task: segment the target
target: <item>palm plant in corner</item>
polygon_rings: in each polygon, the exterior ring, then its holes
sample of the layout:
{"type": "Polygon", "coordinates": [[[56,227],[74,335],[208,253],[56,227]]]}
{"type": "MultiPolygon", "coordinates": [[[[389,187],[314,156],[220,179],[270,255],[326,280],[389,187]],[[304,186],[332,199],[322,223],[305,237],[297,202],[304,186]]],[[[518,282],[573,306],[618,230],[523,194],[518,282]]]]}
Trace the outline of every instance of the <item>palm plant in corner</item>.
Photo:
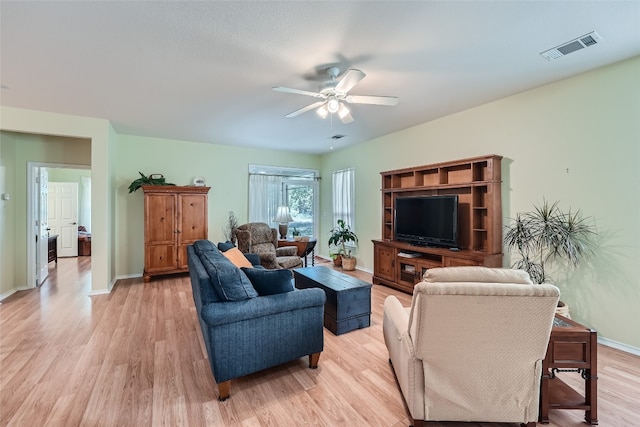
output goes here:
{"type": "Polygon", "coordinates": [[[333,245],[339,249],[332,253],[332,257],[341,257],[342,267],[345,270],[355,270],[356,258],[351,256],[351,250],[347,250],[346,243],[353,242],[357,245],[358,237],[342,219],[337,219],[337,226],[333,228],[330,232],[331,235],[328,242],[329,246],[333,245]]]}
{"type": "MultiPolygon", "coordinates": [[[[573,268],[577,267],[586,259],[595,253],[596,245],[595,238],[597,234],[591,218],[583,218],[579,210],[564,212],[560,209],[558,200],[552,204],[544,200],[540,206],[534,206],[534,210],[530,212],[518,213],[510,225],[506,226],[504,241],[506,248],[517,253],[518,257],[512,264],[512,268],[522,269],[528,272],[533,282],[538,284],[552,281],[545,268],[552,262],[563,262],[573,268]]],[[[562,300],[559,304],[558,313],[568,315],[568,306],[562,300]]]]}

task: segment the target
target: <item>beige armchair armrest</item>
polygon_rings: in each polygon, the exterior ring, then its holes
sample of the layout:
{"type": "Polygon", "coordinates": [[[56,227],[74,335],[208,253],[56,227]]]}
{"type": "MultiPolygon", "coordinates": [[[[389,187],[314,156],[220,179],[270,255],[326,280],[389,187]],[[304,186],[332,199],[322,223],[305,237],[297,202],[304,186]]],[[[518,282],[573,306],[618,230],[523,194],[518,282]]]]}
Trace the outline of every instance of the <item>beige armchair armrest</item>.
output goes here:
{"type": "Polygon", "coordinates": [[[393,296],[389,296],[385,299],[383,308],[384,316],[384,326],[390,328],[389,332],[393,334],[393,338],[397,340],[402,340],[402,334],[407,331],[409,320],[409,315],[407,308],[403,307],[397,297],[393,296]]]}
{"type": "Polygon", "coordinates": [[[383,309],[383,334],[389,353],[389,357],[392,364],[399,384],[410,412],[414,419],[424,419],[424,375],[421,361],[415,358],[415,350],[407,329],[409,325],[409,309],[402,306],[399,300],[394,296],[390,296],[385,299],[383,309]]]}

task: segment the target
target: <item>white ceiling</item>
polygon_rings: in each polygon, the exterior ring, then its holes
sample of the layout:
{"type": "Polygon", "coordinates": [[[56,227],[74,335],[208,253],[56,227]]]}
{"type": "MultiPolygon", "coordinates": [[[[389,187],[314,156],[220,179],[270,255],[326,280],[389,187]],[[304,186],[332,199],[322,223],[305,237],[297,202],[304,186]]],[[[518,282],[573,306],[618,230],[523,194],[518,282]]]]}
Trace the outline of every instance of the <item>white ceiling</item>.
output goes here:
{"type": "Polygon", "coordinates": [[[14,2],[0,1],[1,104],[6,106],[109,119],[118,133],[314,153],[362,142],[640,54],[640,1],[346,1],[296,2],[264,1],[201,2],[169,1],[14,2]],[[329,64],[361,69],[368,75],[349,93],[359,95],[387,95],[400,97],[399,106],[350,105],[355,122],[347,125],[320,118],[312,111],[291,119],[283,116],[316,101],[313,97],[271,91],[272,86],[281,86],[316,91],[321,80],[313,77],[318,67],[329,64]],[[603,39],[597,44],[551,62],[541,57],[539,53],[595,30],[603,39]],[[347,135],[338,141],[329,138],[336,134],[347,135]]]}

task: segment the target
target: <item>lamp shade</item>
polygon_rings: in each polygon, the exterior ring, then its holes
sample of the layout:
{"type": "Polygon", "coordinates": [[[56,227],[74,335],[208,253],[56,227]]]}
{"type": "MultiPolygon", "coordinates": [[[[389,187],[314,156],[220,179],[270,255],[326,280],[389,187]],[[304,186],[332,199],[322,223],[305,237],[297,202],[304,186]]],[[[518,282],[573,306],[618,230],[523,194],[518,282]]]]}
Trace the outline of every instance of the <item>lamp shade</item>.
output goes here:
{"type": "Polygon", "coordinates": [[[283,223],[293,222],[293,218],[291,217],[290,212],[288,206],[281,206],[279,207],[278,207],[276,215],[274,219],[274,222],[283,223]]]}

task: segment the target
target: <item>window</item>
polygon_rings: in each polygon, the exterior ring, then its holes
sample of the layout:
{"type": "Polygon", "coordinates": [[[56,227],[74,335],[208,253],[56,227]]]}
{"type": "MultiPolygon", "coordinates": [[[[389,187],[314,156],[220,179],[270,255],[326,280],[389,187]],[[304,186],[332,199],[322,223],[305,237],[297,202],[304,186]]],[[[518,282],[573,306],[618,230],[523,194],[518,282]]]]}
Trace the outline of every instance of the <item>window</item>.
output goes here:
{"type": "Polygon", "coordinates": [[[318,204],[317,189],[318,171],[306,169],[287,168],[257,165],[249,165],[249,213],[248,217],[250,222],[264,222],[276,228],[278,224],[273,221],[279,206],[285,205],[289,207],[291,215],[294,221],[289,224],[289,238],[295,228],[303,236],[317,236],[318,218],[317,220],[318,204]]]}
{"type": "Polygon", "coordinates": [[[350,226],[352,230],[355,230],[355,215],[354,211],[355,197],[355,168],[349,168],[342,170],[333,172],[332,182],[333,192],[333,226],[335,226],[338,219],[343,219],[346,224],[350,226]]]}

